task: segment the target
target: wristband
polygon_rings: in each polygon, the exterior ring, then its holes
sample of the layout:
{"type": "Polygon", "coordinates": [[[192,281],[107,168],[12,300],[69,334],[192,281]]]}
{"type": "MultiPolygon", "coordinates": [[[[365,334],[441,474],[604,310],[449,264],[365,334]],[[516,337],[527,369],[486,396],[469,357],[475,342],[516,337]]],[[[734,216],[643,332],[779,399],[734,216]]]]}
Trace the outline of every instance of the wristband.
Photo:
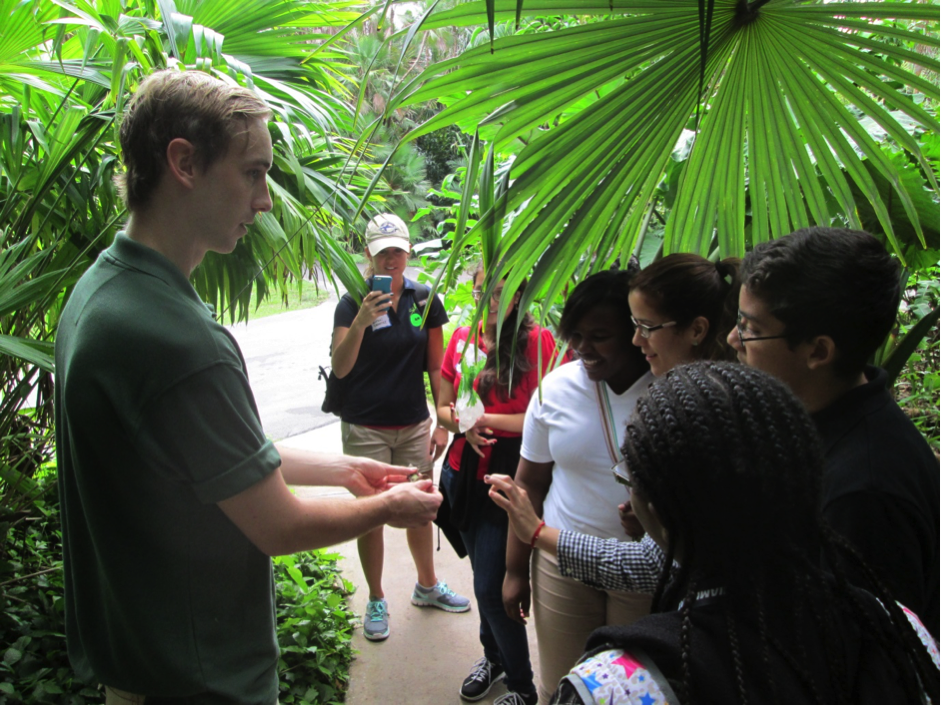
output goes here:
{"type": "Polygon", "coordinates": [[[545,521],[542,520],[534,532],[532,538],[530,547],[534,549],[539,536],[542,530],[546,525],[545,521]]]}

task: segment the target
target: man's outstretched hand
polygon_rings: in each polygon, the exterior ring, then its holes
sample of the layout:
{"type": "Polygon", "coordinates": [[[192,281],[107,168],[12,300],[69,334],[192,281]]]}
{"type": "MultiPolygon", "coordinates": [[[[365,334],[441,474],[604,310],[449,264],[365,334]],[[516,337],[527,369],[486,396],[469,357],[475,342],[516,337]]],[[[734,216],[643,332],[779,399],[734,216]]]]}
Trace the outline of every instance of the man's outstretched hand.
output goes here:
{"type": "Polygon", "coordinates": [[[394,466],[367,458],[349,456],[349,478],[345,487],[357,497],[370,495],[390,489],[394,485],[406,482],[409,474],[415,472],[414,468],[394,466]]]}

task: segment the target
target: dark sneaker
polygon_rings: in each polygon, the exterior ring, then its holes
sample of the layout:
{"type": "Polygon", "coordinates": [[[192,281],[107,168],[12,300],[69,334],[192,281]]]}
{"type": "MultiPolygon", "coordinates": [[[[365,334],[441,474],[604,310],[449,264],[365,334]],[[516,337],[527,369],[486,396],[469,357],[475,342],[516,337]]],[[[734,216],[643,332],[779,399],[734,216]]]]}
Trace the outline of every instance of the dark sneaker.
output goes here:
{"type": "Polygon", "coordinates": [[[489,661],[485,656],[475,663],[469,676],[465,679],[459,692],[460,697],[468,701],[478,701],[488,694],[494,682],[498,680],[504,676],[504,670],[502,666],[489,661]]]}
{"type": "Polygon", "coordinates": [[[385,599],[369,600],[365,614],[363,628],[366,639],[373,641],[380,641],[385,639],[390,635],[389,624],[389,618],[388,607],[385,599]]]}
{"type": "Polygon", "coordinates": [[[494,700],[494,704],[508,705],[513,706],[529,706],[537,704],[538,700],[537,692],[533,692],[529,694],[522,694],[518,692],[509,691],[494,700]]]}
{"type": "Polygon", "coordinates": [[[470,609],[470,602],[468,598],[458,595],[448,587],[444,581],[439,580],[436,586],[430,589],[426,589],[416,583],[411,600],[412,605],[423,607],[436,607],[446,611],[456,613],[465,612],[470,609]]]}

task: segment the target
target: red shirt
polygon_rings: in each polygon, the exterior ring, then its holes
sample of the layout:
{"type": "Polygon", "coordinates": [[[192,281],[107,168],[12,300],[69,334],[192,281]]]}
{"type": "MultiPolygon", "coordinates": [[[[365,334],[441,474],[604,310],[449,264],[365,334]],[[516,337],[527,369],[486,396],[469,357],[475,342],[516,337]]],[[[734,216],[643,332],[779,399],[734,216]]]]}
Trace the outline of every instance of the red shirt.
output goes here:
{"type": "MultiPolygon", "coordinates": [[[[541,351],[542,375],[549,370],[553,362],[556,344],[551,331],[535,325],[530,332],[526,355],[531,364],[531,368],[523,377],[521,381],[514,380],[511,399],[507,400],[495,389],[488,395],[489,399],[483,400],[485,413],[490,414],[516,414],[525,413],[531,397],[538,387],[540,346],[541,351]]],[[[441,369],[441,377],[452,384],[456,395],[460,383],[461,373],[459,361],[470,332],[470,327],[461,327],[455,331],[445,352],[441,369]]],[[[465,444],[464,438],[457,438],[452,445],[448,457],[448,463],[453,470],[459,471],[461,459],[465,444]]],[[[484,457],[480,459],[478,470],[478,479],[482,479],[487,472],[491,448],[483,447],[484,457]]],[[[494,438],[521,437],[521,433],[517,433],[494,429],[494,438]]],[[[478,344],[483,352],[488,352],[481,339],[478,344]]],[[[479,382],[475,380],[473,389],[477,390],[479,382]]],[[[468,347],[468,354],[474,349],[468,347]]]]}

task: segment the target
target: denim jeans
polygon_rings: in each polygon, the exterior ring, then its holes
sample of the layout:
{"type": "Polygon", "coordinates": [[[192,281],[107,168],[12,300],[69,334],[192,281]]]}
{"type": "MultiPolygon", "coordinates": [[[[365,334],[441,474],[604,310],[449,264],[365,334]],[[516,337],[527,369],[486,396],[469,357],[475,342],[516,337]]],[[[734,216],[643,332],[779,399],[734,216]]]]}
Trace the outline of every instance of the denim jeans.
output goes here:
{"type": "MultiPolygon", "coordinates": [[[[474,577],[474,591],[480,619],[480,641],[484,649],[484,654],[490,662],[502,665],[506,673],[506,682],[508,690],[523,693],[532,693],[535,689],[529,653],[529,645],[525,626],[510,619],[505,612],[502,599],[502,590],[506,569],[505,564],[508,522],[503,512],[490,514],[500,519],[496,520],[474,516],[468,530],[461,535],[470,558],[474,577]]],[[[452,486],[457,481],[456,474],[445,460],[442,468],[440,485],[443,491],[453,498],[452,486]]]]}

